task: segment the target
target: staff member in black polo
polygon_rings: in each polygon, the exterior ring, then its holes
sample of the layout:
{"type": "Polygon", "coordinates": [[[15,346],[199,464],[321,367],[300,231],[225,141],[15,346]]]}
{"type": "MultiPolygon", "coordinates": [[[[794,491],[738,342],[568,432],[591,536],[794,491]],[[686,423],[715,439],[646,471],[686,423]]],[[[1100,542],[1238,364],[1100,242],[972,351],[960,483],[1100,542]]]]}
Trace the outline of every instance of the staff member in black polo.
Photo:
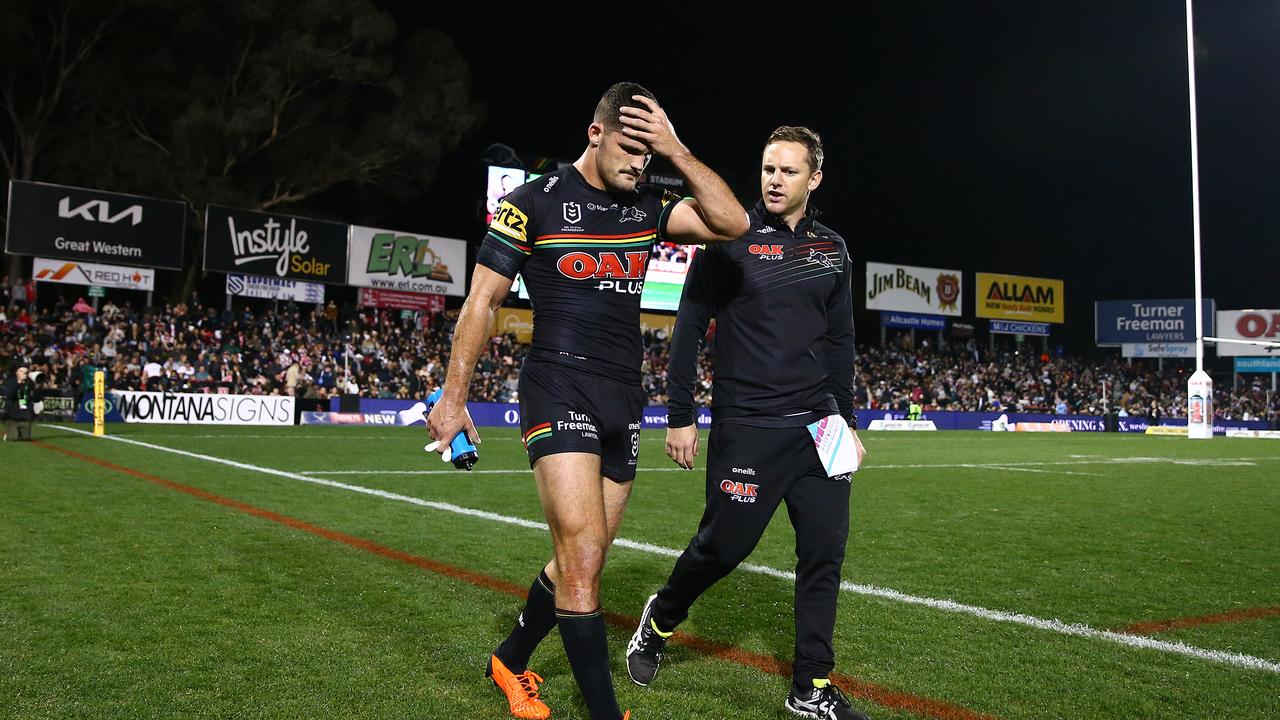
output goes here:
{"type": "Polygon", "coordinates": [[[31,439],[32,424],[35,418],[36,389],[34,380],[29,377],[29,367],[25,361],[20,360],[15,364],[14,375],[4,385],[5,407],[4,405],[5,426],[4,441],[26,441],[31,439]]]}
{"type": "Polygon", "coordinates": [[[716,319],[716,351],[705,511],[698,529],[663,588],[649,600],[627,650],[628,671],[633,681],[645,687],[655,678],[665,642],[701,594],[741,563],[753,550],[779,504],[785,501],[796,535],[796,637],[793,685],[784,706],[796,716],[829,720],[866,720],[827,678],[835,666],[832,641],[842,565],[849,524],[850,472],[829,473],[814,442],[828,426],[850,441],[859,461],[864,453],[856,434],[853,398],[854,342],[850,259],[844,238],[816,221],[817,211],[807,200],[821,182],[823,153],[820,137],[805,127],[780,127],[769,138],[762,157],[762,201],[753,209],[751,227],[740,241],[709,247],[695,255],[684,289],[671,350],[667,452],[676,463],[691,470],[698,448],[698,432],[693,420],[693,394],[698,347],[713,315],[716,319]]]}

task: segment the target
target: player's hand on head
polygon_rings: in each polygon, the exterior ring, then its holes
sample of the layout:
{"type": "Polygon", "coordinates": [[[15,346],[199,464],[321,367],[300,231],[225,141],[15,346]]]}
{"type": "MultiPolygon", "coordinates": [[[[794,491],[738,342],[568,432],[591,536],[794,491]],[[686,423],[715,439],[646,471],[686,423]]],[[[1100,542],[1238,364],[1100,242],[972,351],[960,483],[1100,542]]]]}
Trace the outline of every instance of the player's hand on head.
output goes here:
{"type": "Polygon", "coordinates": [[[698,454],[699,435],[696,424],[678,428],[668,428],[666,436],[666,450],[668,455],[676,464],[685,469],[694,469],[694,459],[698,454]]]}
{"type": "Polygon", "coordinates": [[[663,109],[652,99],[638,95],[631,97],[634,104],[621,107],[620,121],[623,125],[623,134],[628,138],[641,142],[655,154],[665,157],[670,157],[680,151],[683,147],[672,124],[663,109]]]}

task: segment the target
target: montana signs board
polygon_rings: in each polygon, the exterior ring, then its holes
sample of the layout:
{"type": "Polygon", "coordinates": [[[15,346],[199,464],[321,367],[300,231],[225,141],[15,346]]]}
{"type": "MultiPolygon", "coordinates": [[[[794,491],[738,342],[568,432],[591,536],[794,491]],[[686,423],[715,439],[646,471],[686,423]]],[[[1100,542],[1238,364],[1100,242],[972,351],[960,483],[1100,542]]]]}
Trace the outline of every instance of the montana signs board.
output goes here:
{"type": "Polygon", "coordinates": [[[206,213],[204,270],[247,274],[333,284],[345,284],[347,272],[348,225],[292,216],[210,205],[206,213]]]}

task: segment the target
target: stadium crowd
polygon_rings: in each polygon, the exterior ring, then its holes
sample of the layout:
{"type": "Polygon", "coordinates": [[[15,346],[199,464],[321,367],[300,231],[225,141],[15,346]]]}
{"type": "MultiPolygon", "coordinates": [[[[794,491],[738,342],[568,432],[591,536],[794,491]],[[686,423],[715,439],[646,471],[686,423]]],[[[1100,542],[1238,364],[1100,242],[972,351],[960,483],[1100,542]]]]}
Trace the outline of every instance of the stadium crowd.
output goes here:
{"type": "MultiPolygon", "coordinates": [[[[0,311],[0,358],[30,361],[46,390],[68,390],[77,397],[92,388],[92,367],[106,368],[109,389],[291,395],[322,400],[347,394],[384,398],[421,398],[442,380],[458,311],[402,317],[400,312],[350,306],[280,304],[278,312],[224,311],[192,302],[149,309],[106,302],[98,312],[82,300],[63,299],[31,310],[17,293],[14,300],[0,311]]],[[[962,345],[859,347],[855,379],[855,401],[859,408],[904,410],[913,402],[928,410],[987,410],[1099,415],[1108,411],[1144,417],[1185,416],[1187,365],[1171,362],[1160,373],[1154,360],[1130,362],[1114,357],[1092,359],[1011,351],[991,352],[970,340],[962,345]]],[[[512,334],[493,338],[474,375],[471,398],[478,401],[515,402],[520,366],[526,348],[512,334]]],[[[1216,411],[1223,418],[1277,420],[1280,404],[1265,375],[1247,375],[1234,391],[1229,382],[1216,385],[1216,411]]],[[[644,386],[652,405],[666,404],[670,340],[661,333],[644,333],[644,386]]],[[[710,404],[714,335],[700,359],[697,394],[700,403],[710,404]]]]}

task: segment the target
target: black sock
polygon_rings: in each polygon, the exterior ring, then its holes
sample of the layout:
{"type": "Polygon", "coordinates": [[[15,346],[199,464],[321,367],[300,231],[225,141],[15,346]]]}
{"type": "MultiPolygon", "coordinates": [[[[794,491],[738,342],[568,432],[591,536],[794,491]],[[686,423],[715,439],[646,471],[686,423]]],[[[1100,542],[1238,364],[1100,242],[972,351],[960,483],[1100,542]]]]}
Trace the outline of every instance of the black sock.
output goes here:
{"type": "Polygon", "coordinates": [[[533,583],[528,592],[526,604],[510,634],[498,648],[496,654],[511,671],[517,674],[524,672],[535,649],[556,624],[556,615],[554,585],[543,569],[533,583]]]}
{"type": "Polygon", "coordinates": [[[565,650],[576,680],[588,708],[591,720],[618,720],[621,716],[613,687],[608,654],[606,630],[602,612],[598,609],[589,613],[568,611],[556,608],[557,620],[565,650]]]}

